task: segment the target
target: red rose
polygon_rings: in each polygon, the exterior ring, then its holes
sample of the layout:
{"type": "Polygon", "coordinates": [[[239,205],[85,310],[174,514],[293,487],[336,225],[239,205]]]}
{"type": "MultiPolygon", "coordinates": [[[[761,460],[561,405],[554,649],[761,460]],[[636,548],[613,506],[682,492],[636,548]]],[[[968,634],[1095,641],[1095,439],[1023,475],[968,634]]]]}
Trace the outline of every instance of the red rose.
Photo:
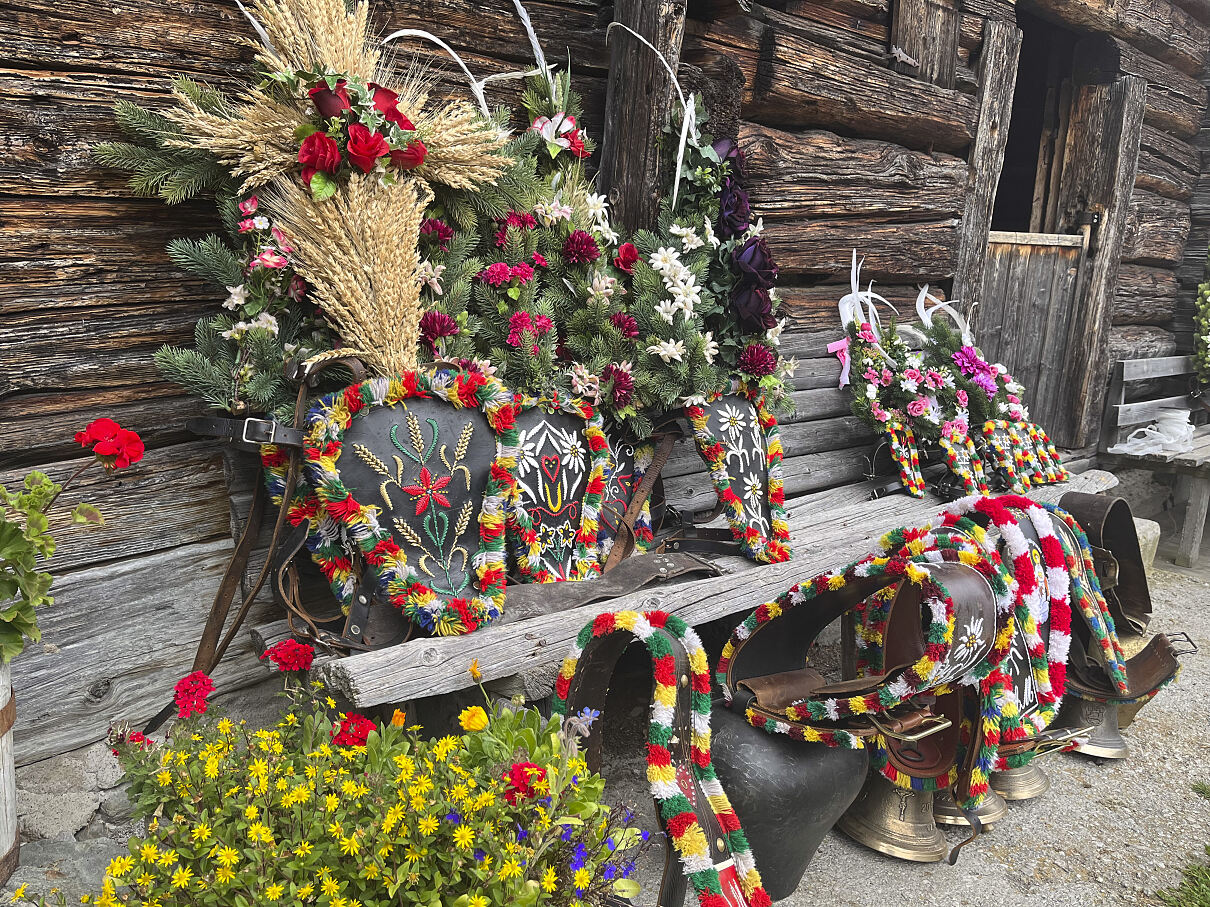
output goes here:
{"type": "Polygon", "coordinates": [[[404,148],[391,151],[390,156],[392,165],[403,170],[414,169],[423,163],[427,155],[427,148],[421,140],[415,138],[404,148]]]}
{"type": "Polygon", "coordinates": [[[392,91],[375,83],[368,83],[368,87],[373,91],[373,106],[385,116],[386,120],[398,126],[402,129],[410,131],[416,129],[411,121],[401,112],[397,108],[398,95],[392,91]]]}
{"type": "Polygon", "coordinates": [[[325,119],[338,116],[344,111],[352,108],[347,92],[345,80],[339,80],[336,85],[335,89],[329,88],[326,82],[319,82],[309,90],[309,95],[321,117],[325,119]]]}
{"type": "Polygon", "coordinates": [[[119,424],[109,418],[99,418],[88,424],[84,430],[75,433],[74,440],[84,447],[89,447],[97,442],[110,439],[120,430],[119,424]]]}
{"type": "Polygon", "coordinates": [[[351,713],[341,721],[339,727],[333,735],[333,743],[339,746],[365,746],[369,734],[376,729],[376,724],[362,715],[355,713],[351,713]]]}
{"type": "Polygon", "coordinates": [[[378,158],[387,155],[390,151],[388,144],[382,135],[376,131],[372,132],[365,126],[359,123],[349,125],[346,152],[350,162],[364,173],[368,173],[375,168],[378,158]]]}
{"type": "Polygon", "coordinates": [[[298,162],[303,165],[302,179],[309,188],[313,175],[318,171],[333,175],[340,166],[341,158],[338,143],[324,132],[316,132],[304,138],[298,153],[298,162]]]}
{"type": "Polygon", "coordinates": [[[615,266],[629,274],[633,273],[633,266],[638,261],[639,255],[637,248],[631,243],[627,242],[619,246],[617,255],[614,259],[615,266]]]}

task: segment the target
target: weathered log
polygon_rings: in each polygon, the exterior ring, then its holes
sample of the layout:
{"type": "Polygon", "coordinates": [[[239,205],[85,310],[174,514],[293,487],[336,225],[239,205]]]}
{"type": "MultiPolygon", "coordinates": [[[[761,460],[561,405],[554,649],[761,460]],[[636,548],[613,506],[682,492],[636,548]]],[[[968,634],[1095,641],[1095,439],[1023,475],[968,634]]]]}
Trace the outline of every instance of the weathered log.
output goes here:
{"type": "Polygon", "coordinates": [[[1167,269],[1130,264],[1122,264],[1119,269],[1117,286],[1112,309],[1112,323],[1116,326],[1131,324],[1164,325],[1171,321],[1175,315],[1180,289],[1175,273],[1167,269]]]}
{"type": "Polygon", "coordinates": [[[892,66],[897,71],[912,75],[944,88],[954,87],[961,19],[958,5],[950,0],[897,0],[893,5],[890,40],[893,52],[896,48],[902,53],[893,60],[892,66]]]}
{"type": "MultiPolygon", "coordinates": [[[[868,42],[885,48],[889,37],[889,3],[884,0],[845,0],[835,3],[818,0],[789,0],[785,5],[785,12],[796,17],[812,21],[828,27],[850,33],[856,41],[868,42]]],[[[733,5],[727,13],[734,14],[733,5]]]]}
{"type": "Polygon", "coordinates": [[[846,276],[850,273],[853,248],[865,258],[864,279],[890,283],[909,281],[941,281],[953,276],[959,237],[960,220],[955,217],[931,222],[874,224],[844,219],[783,220],[766,238],[783,273],[789,279],[807,277],[846,276]]]}
{"type": "Polygon", "coordinates": [[[1172,332],[1156,326],[1123,325],[1109,328],[1105,362],[1113,363],[1119,360],[1156,358],[1176,354],[1176,341],[1172,332]]]}
{"type": "Polygon", "coordinates": [[[679,63],[684,32],[685,0],[661,0],[652,4],[635,0],[615,0],[615,21],[644,37],[655,47],[655,54],[619,27],[613,35],[606,107],[605,129],[600,160],[599,184],[609,198],[614,222],[630,232],[651,227],[656,219],[662,193],[661,144],[653,139],[668,125],[674,101],[672,82],[663,61],[675,72],[679,63]]]}
{"type": "Polygon", "coordinates": [[[1122,260],[1126,262],[1174,267],[1182,260],[1191,222],[1189,206],[1183,202],[1167,198],[1136,188],[1133,193],[1122,245],[1122,260]]]}
{"type": "Polygon", "coordinates": [[[726,54],[702,48],[692,48],[683,53],[677,79],[686,93],[692,92],[700,97],[709,117],[710,135],[732,137],[739,135],[744,79],[743,70],[736,61],[726,54]]]}
{"type": "Polygon", "coordinates": [[[1199,177],[1201,166],[1199,151],[1190,144],[1150,126],[1143,125],[1136,186],[1169,198],[1189,201],[1199,177]]]}
{"type": "Polygon", "coordinates": [[[767,13],[765,23],[748,17],[735,17],[697,25],[694,32],[697,42],[734,54],[744,68],[747,81],[744,110],[746,119],[783,128],[816,127],[848,132],[860,130],[866,137],[884,139],[917,149],[933,149],[952,153],[962,150],[973,138],[974,102],[968,95],[904,76],[883,65],[876,65],[852,52],[829,47],[806,27],[805,20],[787,21],[788,17],[767,13]],[[876,105],[870,103],[871,97],[880,99],[876,105]]]}
{"type": "Polygon", "coordinates": [[[1145,123],[1184,139],[1189,139],[1197,134],[1202,114],[1206,107],[1207,93],[1205,85],[1167,63],[1147,54],[1125,41],[1118,41],[1121,71],[1147,79],[1148,83],[1145,123]]]}
{"type": "Polygon", "coordinates": [[[985,23],[983,49],[979,63],[979,82],[977,132],[969,153],[963,220],[956,257],[954,292],[956,298],[973,306],[978,302],[996,192],[1004,162],[1009,120],[1011,116],[1022,33],[1012,23],[989,18],[985,23]]]}
{"type": "Polygon", "coordinates": [[[1129,42],[1146,52],[1170,63],[1191,76],[1199,76],[1206,63],[1207,50],[1210,46],[1210,28],[1168,0],[1125,0],[1121,3],[1110,0],[1048,0],[1045,8],[1047,15],[1079,28],[1099,32],[1106,32],[1129,42]]]}
{"type": "Polygon", "coordinates": [[[960,159],[947,155],[915,152],[887,142],[845,138],[820,130],[792,133],[750,123],[741,124],[740,142],[747,155],[751,198],[755,211],[766,219],[850,216],[871,222],[915,221],[956,217],[962,214],[966,180],[966,166],[960,159]]]}

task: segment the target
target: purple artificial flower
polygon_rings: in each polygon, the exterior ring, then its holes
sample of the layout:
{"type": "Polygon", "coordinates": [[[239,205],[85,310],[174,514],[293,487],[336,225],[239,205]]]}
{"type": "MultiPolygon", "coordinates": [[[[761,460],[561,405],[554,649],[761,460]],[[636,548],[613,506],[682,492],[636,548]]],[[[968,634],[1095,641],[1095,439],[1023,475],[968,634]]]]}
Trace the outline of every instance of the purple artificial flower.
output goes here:
{"type": "Polygon", "coordinates": [[[725,240],[741,235],[749,228],[751,216],[748,192],[735,180],[729,177],[724,182],[720,195],[720,212],[718,224],[719,235],[725,240]]]}
{"type": "Polygon", "coordinates": [[[729,163],[732,175],[741,179],[745,176],[746,163],[744,152],[740,149],[736,140],[731,138],[722,138],[713,143],[713,149],[721,161],[729,163]]]}
{"type": "Polygon", "coordinates": [[[964,346],[952,354],[952,360],[964,376],[970,377],[988,370],[988,365],[982,358],[974,347],[964,346]]]}
{"type": "Polygon", "coordinates": [[[980,372],[970,377],[971,381],[985,392],[989,400],[994,398],[997,390],[995,382],[990,373],[991,372],[980,372]]]}
{"type": "Polygon", "coordinates": [[[750,238],[741,246],[732,251],[732,265],[739,273],[742,280],[766,289],[772,288],[778,276],[778,268],[762,234],[750,238]]]}
{"type": "Polygon", "coordinates": [[[777,321],[772,311],[772,303],[768,290],[763,287],[746,282],[740,282],[733,288],[731,297],[732,307],[744,331],[748,333],[762,333],[776,326],[777,321]]]}

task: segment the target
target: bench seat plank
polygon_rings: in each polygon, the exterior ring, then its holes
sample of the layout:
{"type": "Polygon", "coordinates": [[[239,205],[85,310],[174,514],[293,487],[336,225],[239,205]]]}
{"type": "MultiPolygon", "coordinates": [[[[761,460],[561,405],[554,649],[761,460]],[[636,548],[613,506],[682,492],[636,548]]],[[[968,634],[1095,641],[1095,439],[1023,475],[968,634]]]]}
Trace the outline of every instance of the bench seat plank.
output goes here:
{"type": "Polygon", "coordinates": [[[1193,370],[1192,358],[1188,356],[1174,356],[1149,359],[1122,360],[1122,377],[1125,382],[1153,378],[1179,376],[1191,374],[1193,370]]]}
{"type": "MultiPolygon", "coordinates": [[[[732,557],[722,563],[729,572],[717,578],[645,588],[629,595],[556,613],[485,628],[467,636],[419,639],[387,649],[317,662],[316,674],[359,708],[452,692],[470,686],[468,666],[476,658],[486,680],[499,679],[561,662],[581,628],[599,613],[627,609],[662,609],[676,614],[694,625],[749,611],[780,594],[793,583],[826,570],[835,569],[872,550],[880,536],[892,528],[926,522],[943,506],[935,499],[919,500],[897,494],[869,501],[871,483],[860,483],[802,496],[787,503],[795,559],[788,563],[760,566],[732,557]]],[[[1056,500],[1067,491],[1101,492],[1118,484],[1115,475],[1091,469],[1062,484],[1037,488],[1031,496],[1040,500],[1056,500]]]]}

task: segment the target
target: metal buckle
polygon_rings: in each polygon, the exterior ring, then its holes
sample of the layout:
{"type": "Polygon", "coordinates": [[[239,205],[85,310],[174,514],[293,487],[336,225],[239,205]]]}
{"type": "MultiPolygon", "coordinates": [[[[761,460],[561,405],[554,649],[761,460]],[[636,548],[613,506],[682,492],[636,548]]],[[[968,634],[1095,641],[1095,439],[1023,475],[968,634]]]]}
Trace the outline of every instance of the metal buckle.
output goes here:
{"type": "Polygon", "coordinates": [[[271,420],[250,418],[244,421],[242,434],[241,438],[244,443],[256,445],[259,444],[273,444],[276,439],[276,433],[277,423],[271,420]],[[249,431],[254,423],[259,426],[268,426],[267,438],[253,438],[249,437],[249,431]]]}
{"type": "Polygon", "coordinates": [[[884,736],[901,742],[914,743],[952,727],[952,721],[945,716],[929,715],[921,724],[921,730],[911,734],[906,734],[892,731],[886,727],[872,715],[867,715],[868,719],[884,736]]]}
{"type": "Polygon", "coordinates": [[[1174,644],[1174,655],[1179,657],[1199,653],[1199,648],[1186,631],[1180,631],[1163,634],[1174,644]],[[1178,651],[1175,647],[1179,643],[1189,647],[1178,651]]]}

